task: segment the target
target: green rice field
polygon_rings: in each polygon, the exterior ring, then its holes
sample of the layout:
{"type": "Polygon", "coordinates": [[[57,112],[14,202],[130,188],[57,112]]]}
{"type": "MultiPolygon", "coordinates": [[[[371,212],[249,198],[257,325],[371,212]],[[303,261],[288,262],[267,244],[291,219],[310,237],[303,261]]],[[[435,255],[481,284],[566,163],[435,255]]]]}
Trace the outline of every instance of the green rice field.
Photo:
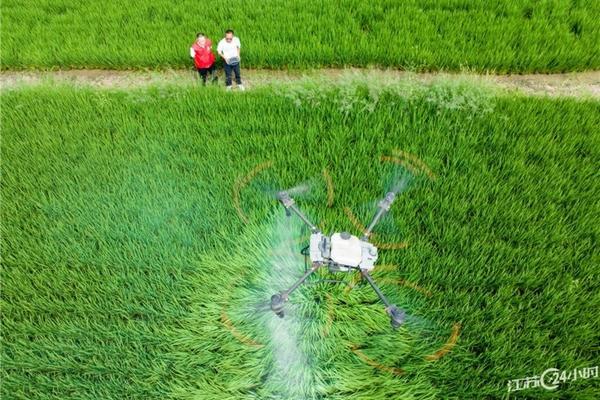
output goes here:
{"type": "MultiPolygon", "coordinates": [[[[497,399],[596,399],[600,390],[598,378],[563,383],[558,390],[531,389],[508,395],[507,381],[539,374],[549,368],[567,369],[598,366],[600,337],[599,227],[600,102],[592,100],[536,98],[498,93],[461,81],[441,81],[423,85],[408,82],[383,86],[363,82],[323,88],[309,83],[265,87],[244,93],[224,93],[220,88],[168,87],[115,91],[53,86],[2,92],[2,228],[2,375],[0,388],[2,399],[497,399]],[[406,325],[395,331],[370,288],[345,276],[346,285],[313,282],[294,293],[284,320],[262,310],[261,304],[305,270],[300,251],[307,237],[296,219],[289,220],[264,188],[285,188],[310,180],[312,190],[296,201],[325,231],[358,231],[348,211],[365,224],[390,178],[400,170],[412,178],[378,233],[381,267],[372,273],[387,295],[411,316],[406,325]]],[[[255,66],[375,64],[424,68],[458,68],[464,60],[473,68],[521,71],[597,68],[599,55],[587,51],[599,32],[590,20],[596,3],[503,1],[496,8],[468,2],[413,2],[384,14],[384,1],[368,9],[361,2],[323,3],[307,34],[296,37],[293,9],[277,12],[280,2],[255,3],[252,12],[233,1],[233,24],[247,40],[247,64],[255,66]],[[342,49],[313,47],[327,38],[339,38],[342,49]],[[481,22],[492,17],[499,21],[498,29],[480,33],[481,22]],[[556,36],[543,51],[532,52],[550,31],[556,36]],[[479,10],[467,25],[459,26],[467,8],[479,10]],[[400,20],[403,31],[392,34],[389,22],[400,20]],[[385,53],[380,46],[410,42],[385,53]],[[570,29],[576,20],[583,28],[578,37],[570,29]],[[425,34],[404,38],[419,25],[425,34]],[[518,43],[514,59],[502,56],[518,43]],[[335,26],[348,22],[349,31],[340,33],[335,26]],[[371,43],[375,33],[386,44],[371,43]],[[442,55],[432,50],[451,45],[442,55]],[[467,51],[466,40],[479,43],[467,51]],[[290,46],[304,45],[290,54],[290,46]]],[[[12,1],[3,2],[3,68],[184,66],[189,33],[200,28],[190,3],[171,8],[172,18],[165,18],[166,2],[143,6],[128,15],[118,3],[80,5],[75,2],[41,3],[39,10],[55,10],[44,18],[12,1]],[[7,22],[19,17],[35,26],[4,33],[7,22]],[[140,31],[139,20],[155,21],[140,31]],[[86,20],[101,20],[93,29],[86,20]]],[[[215,19],[203,29],[215,36],[224,28],[224,20],[215,19]]],[[[204,8],[211,15],[224,15],[223,4],[204,8]]],[[[297,4],[316,14],[316,4],[297,4]]]]}
{"type": "Polygon", "coordinates": [[[416,71],[457,70],[503,73],[541,73],[591,70],[600,68],[600,23],[600,2],[577,0],[502,0],[493,2],[458,0],[361,1],[357,0],[319,1],[302,0],[291,2],[279,0],[210,2],[133,1],[124,6],[122,1],[86,2],[71,0],[7,0],[2,3],[1,26],[2,70],[91,68],[114,69],[157,69],[190,67],[188,48],[196,32],[203,31],[216,41],[221,38],[225,29],[233,28],[242,41],[243,67],[270,69],[335,67],[389,67],[416,71]]]}

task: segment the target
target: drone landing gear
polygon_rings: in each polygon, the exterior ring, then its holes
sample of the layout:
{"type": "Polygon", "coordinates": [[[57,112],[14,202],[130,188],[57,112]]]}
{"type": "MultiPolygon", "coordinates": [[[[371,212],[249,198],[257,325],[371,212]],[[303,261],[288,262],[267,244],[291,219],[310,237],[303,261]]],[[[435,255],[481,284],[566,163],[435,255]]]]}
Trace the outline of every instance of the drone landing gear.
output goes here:
{"type": "Polygon", "coordinates": [[[406,315],[404,310],[400,309],[395,305],[391,304],[376,284],[371,276],[367,270],[361,270],[361,275],[365,278],[376,293],[382,302],[385,304],[386,308],[385,307],[386,312],[390,317],[390,321],[393,328],[396,329],[404,323],[406,315]]]}
{"type": "Polygon", "coordinates": [[[274,294],[271,298],[271,309],[278,317],[283,318],[284,316],[284,304],[288,299],[289,295],[295,290],[311,275],[319,269],[323,265],[320,263],[313,263],[312,267],[308,270],[305,273],[295,284],[287,290],[279,293],[274,294]]]}

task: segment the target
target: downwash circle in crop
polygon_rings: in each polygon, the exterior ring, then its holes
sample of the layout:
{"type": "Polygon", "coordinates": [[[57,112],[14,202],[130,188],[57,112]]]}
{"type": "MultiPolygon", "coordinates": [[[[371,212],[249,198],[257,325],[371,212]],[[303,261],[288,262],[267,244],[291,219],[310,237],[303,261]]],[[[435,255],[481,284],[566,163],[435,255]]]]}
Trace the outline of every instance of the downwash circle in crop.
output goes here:
{"type": "MultiPolygon", "coordinates": [[[[365,311],[349,318],[342,308],[352,306],[351,295],[360,279],[356,274],[346,285],[345,289],[334,297],[331,290],[324,292],[324,297],[319,295],[311,299],[304,298],[304,302],[312,302],[313,308],[302,303],[293,307],[292,318],[295,311],[300,321],[306,322],[308,317],[309,324],[318,327],[314,333],[323,338],[333,337],[341,343],[364,363],[376,369],[395,375],[402,375],[405,371],[401,368],[393,365],[393,361],[387,365],[382,361],[378,361],[364,352],[372,352],[384,356],[394,352],[387,349],[370,349],[374,336],[381,337],[384,342],[398,333],[390,330],[383,313],[377,304],[359,304],[365,311]],[[345,327],[354,327],[349,330],[353,334],[347,334],[345,327]],[[362,330],[364,335],[356,335],[362,330]]],[[[456,344],[460,333],[461,325],[457,323],[452,324],[450,336],[443,342],[439,340],[439,335],[429,334],[433,332],[446,330],[432,321],[417,316],[409,315],[410,326],[399,335],[408,335],[407,341],[422,340],[425,346],[410,346],[411,352],[418,348],[419,358],[428,362],[435,361],[449,353],[456,344]],[[430,339],[437,335],[435,344],[430,339]]],[[[221,310],[221,323],[241,343],[252,348],[261,349],[266,346],[260,339],[243,332],[229,316],[231,304],[244,304],[254,309],[251,313],[266,311],[267,316],[273,318],[266,303],[261,304],[254,291],[257,287],[272,286],[275,291],[278,285],[268,285],[265,280],[262,285],[251,284],[252,289],[240,297],[241,292],[234,289],[228,290],[230,297],[221,310]],[[247,299],[254,298],[254,302],[247,299]]],[[[391,156],[382,155],[380,161],[401,166],[414,175],[423,175],[435,181],[437,177],[425,162],[413,154],[400,150],[393,150],[391,156]]],[[[243,189],[262,172],[273,167],[273,161],[266,161],[257,165],[235,182],[232,193],[233,203],[240,219],[248,225],[252,225],[241,204],[243,189]]],[[[287,271],[298,272],[291,265],[302,265],[302,259],[290,260],[293,255],[293,249],[308,239],[300,237],[293,238],[287,237],[278,248],[264,249],[270,256],[288,258],[282,263],[281,259],[275,263],[287,265],[287,271]]],[[[383,285],[402,286],[425,298],[434,297],[434,292],[413,282],[403,279],[384,278],[379,281],[383,285]]],[[[327,192],[327,207],[332,207],[334,202],[334,187],[329,171],[323,168],[322,176],[327,192]]],[[[376,237],[372,240],[380,249],[389,250],[403,249],[407,247],[407,242],[391,243],[382,243],[376,237]]],[[[344,207],[344,212],[356,228],[362,231],[364,227],[349,207],[344,207]]],[[[395,265],[384,265],[376,266],[377,271],[383,272],[397,269],[395,265]]],[[[359,292],[358,303],[365,301],[359,292]]],[[[272,274],[267,274],[267,281],[272,279],[272,274]]],[[[245,280],[243,276],[238,278],[238,282],[245,280]]],[[[274,263],[262,261],[262,265],[274,263]]]]}

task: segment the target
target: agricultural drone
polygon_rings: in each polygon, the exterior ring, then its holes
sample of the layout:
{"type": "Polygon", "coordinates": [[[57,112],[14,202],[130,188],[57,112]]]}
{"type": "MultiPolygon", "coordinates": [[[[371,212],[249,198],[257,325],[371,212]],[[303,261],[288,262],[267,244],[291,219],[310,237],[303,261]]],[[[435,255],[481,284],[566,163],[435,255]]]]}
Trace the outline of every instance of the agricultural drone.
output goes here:
{"type": "Polygon", "coordinates": [[[270,308],[279,317],[284,318],[284,305],[293,291],[305,282],[307,278],[321,268],[326,267],[333,273],[343,272],[348,273],[355,269],[371,286],[385,306],[385,311],[389,315],[392,327],[395,329],[402,325],[406,316],[405,311],[390,303],[375,282],[369,272],[373,270],[378,257],[378,248],[368,241],[374,228],[380,220],[389,210],[396,197],[398,190],[388,192],[378,203],[376,212],[371,222],[365,230],[360,238],[347,232],[336,232],[329,236],[323,234],[306,216],[298,207],[288,191],[279,191],[276,197],[286,210],[286,215],[290,218],[293,212],[307,225],[311,232],[308,253],[311,263],[311,268],[288,289],[275,294],[271,297],[270,308]]]}

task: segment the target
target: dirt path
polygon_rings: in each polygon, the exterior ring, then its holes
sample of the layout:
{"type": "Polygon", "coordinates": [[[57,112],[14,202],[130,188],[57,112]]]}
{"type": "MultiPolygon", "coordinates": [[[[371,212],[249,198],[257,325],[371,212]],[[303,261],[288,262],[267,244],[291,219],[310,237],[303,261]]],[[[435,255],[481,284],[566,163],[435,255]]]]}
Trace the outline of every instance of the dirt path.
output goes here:
{"type": "MultiPolygon", "coordinates": [[[[528,95],[569,96],[600,98],[600,71],[561,74],[503,75],[482,75],[462,73],[451,74],[443,73],[415,73],[393,70],[361,69],[321,69],[309,71],[246,70],[241,71],[246,87],[250,88],[283,82],[291,82],[308,79],[331,83],[360,80],[374,80],[384,82],[393,82],[405,79],[411,79],[425,83],[440,79],[467,79],[507,90],[515,90],[528,95]]],[[[196,74],[191,70],[138,71],[96,70],[70,70],[46,72],[8,71],[0,72],[0,85],[3,90],[42,84],[70,84],[106,88],[130,88],[154,85],[197,85],[196,74]]],[[[219,83],[223,85],[222,75],[219,83]]]]}

